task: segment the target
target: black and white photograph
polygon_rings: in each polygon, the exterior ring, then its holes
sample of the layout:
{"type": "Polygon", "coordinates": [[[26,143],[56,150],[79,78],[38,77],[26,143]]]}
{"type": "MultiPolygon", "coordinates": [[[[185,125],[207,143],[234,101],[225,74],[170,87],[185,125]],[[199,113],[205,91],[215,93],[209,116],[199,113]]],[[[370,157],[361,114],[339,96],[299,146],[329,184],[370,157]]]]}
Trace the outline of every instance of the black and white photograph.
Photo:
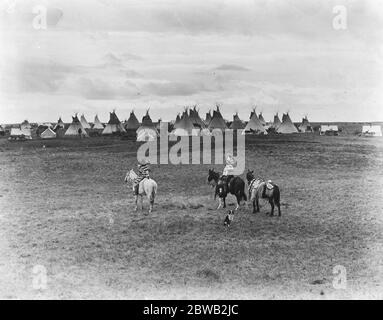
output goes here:
{"type": "MultiPolygon", "coordinates": [[[[383,294],[383,2],[377,0],[6,0],[0,0],[0,300],[200,300],[205,301],[282,300],[382,300],[383,294]]],[[[190,305],[188,309],[168,306],[158,307],[150,303],[139,311],[144,316],[164,315],[173,318],[182,314],[239,316],[242,309],[236,305],[190,305]]]]}

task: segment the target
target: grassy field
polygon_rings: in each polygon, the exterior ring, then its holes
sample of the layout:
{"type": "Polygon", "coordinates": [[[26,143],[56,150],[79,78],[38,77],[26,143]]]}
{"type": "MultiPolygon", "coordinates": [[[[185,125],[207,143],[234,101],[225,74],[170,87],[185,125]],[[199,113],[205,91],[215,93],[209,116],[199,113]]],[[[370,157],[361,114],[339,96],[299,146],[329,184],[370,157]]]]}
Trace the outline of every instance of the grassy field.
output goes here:
{"type": "MultiPolygon", "coordinates": [[[[315,135],[250,137],[246,141],[246,168],[254,169],[257,175],[271,179],[281,187],[282,218],[265,216],[269,205],[262,201],[261,213],[252,214],[250,203],[241,207],[230,230],[223,228],[224,209],[217,211],[211,188],[205,182],[209,165],[153,165],[153,178],[158,182],[159,190],[153,213],[149,215],[146,211],[133,212],[133,195],[123,181],[126,171],[136,165],[136,143],[115,138],[97,138],[77,140],[10,142],[0,138],[0,298],[64,299],[155,298],[292,299],[365,298],[383,298],[383,138],[321,137],[315,135]],[[48,281],[46,290],[34,290],[32,268],[42,264],[48,272],[48,281]],[[347,289],[333,289],[333,269],[338,264],[347,269],[347,289]]],[[[234,206],[234,197],[229,196],[229,208],[234,206]]],[[[216,165],[215,169],[222,170],[224,165],[216,165]]]]}

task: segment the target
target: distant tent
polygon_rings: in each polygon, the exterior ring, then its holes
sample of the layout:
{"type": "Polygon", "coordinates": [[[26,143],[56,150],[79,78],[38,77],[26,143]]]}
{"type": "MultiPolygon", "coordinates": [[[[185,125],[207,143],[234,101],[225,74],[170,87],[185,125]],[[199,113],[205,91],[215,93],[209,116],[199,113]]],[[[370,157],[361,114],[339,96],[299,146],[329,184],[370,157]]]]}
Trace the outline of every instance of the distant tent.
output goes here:
{"type": "Polygon", "coordinates": [[[180,120],[181,120],[180,115],[178,112],[176,119],[174,123],[174,127],[173,125],[174,128],[178,128],[180,120]]]}
{"type": "Polygon", "coordinates": [[[195,128],[199,128],[201,129],[205,127],[205,124],[200,117],[196,107],[195,105],[193,109],[190,109],[190,115],[189,117],[191,121],[195,128]]]}
{"type": "Polygon", "coordinates": [[[28,121],[29,120],[25,120],[21,123],[20,128],[21,130],[26,129],[31,129],[32,127],[28,121]]]}
{"type": "Polygon", "coordinates": [[[65,136],[69,136],[76,137],[74,136],[84,137],[88,137],[88,134],[82,125],[77,116],[77,114],[73,117],[72,115],[72,122],[68,128],[65,133],[65,136]]]}
{"type": "Polygon", "coordinates": [[[31,130],[31,129],[26,128],[22,129],[18,128],[11,128],[10,136],[10,140],[21,140],[28,139],[28,140],[32,139],[31,130]]]}
{"type": "Polygon", "coordinates": [[[253,111],[251,113],[251,117],[248,122],[243,131],[243,134],[251,133],[260,134],[267,134],[267,132],[263,125],[261,123],[255,111],[255,109],[253,109],[253,111]]]}
{"type": "Polygon", "coordinates": [[[126,132],[123,126],[117,116],[115,112],[116,111],[114,111],[110,113],[110,119],[102,132],[102,135],[106,135],[117,134],[121,133],[126,132]]]}
{"type": "Polygon", "coordinates": [[[137,130],[140,126],[140,124],[137,118],[134,113],[134,111],[131,111],[130,114],[129,118],[126,122],[125,125],[125,129],[128,130],[137,130]]]}
{"type": "Polygon", "coordinates": [[[212,119],[210,109],[209,112],[206,113],[205,124],[207,127],[210,123],[211,119],[212,119]]]}
{"type": "Polygon", "coordinates": [[[65,125],[61,118],[62,117],[60,117],[57,123],[54,127],[54,129],[55,131],[59,129],[60,128],[65,128],[65,125]]]}
{"type": "Polygon", "coordinates": [[[337,135],[339,134],[339,130],[337,125],[321,125],[320,128],[320,135],[337,135]]]}
{"type": "Polygon", "coordinates": [[[91,127],[85,118],[84,114],[82,114],[81,117],[80,121],[84,129],[90,129],[91,127]]]}
{"type": "Polygon", "coordinates": [[[237,130],[244,129],[245,127],[244,123],[241,121],[238,115],[238,113],[237,112],[234,116],[233,114],[233,121],[230,126],[230,129],[237,130]]]}
{"type": "Polygon", "coordinates": [[[301,123],[298,128],[300,132],[304,133],[307,132],[312,132],[314,131],[309,121],[308,120],[307,116],[306,116],[302,119],[302,123],[301,123]]]}
{"type": "Polygon", "coordinates": [[[277,133],[285,134],[298,133],[298,131],[294,124],[292,122],[290,117],[288,113],[282,115],[282,122],[280,126],[276,129],[277,133]]]}
{"type": "Polygon", "coordinates": [[[92,129],[94,129],[103,130],[104,128],[104,126],[100,121],[98,117],[98,115],[96,115],[94,121],[94,123],[92,129]]]}
{"type": "Polygon", "coordinates": [[[199,129],[195,129],[195,128],[186,110],[185,110],[182,115],[180,120],[177,125],[177,126],[171,133],[172,135],[179,136],[195,136],[199,134],[199,129]]]}
{"type": "Polygon", "coordinates": [[[381,126],[379,125],[364,125],[362,128],[362,135],[369,136],[381,137],[382,135],[381,126]]]}
{"type": "Polygon", "coordinates": [[[218,129],[224,130],[228,128],[227,127],[226,123],[221,114],[218,106],[217,105],[217,109],[213,111],[213,115],[209,124],[208,127],[209,130],[218,129]]]}
{"type": "Polygon", "coordinates": [[[262,125],[266,125],[266,122],[264,118],[263,117],[262,112],[261,112],[258,117],[260,122],[262,125]]]}
{"type": "Polygon", "coordinates": [[[136,134],[137,132],[137,141],[152,141],[157,139],[158,133],[158,132],[153,123],[151,119],[149,114],[149,110],[147,110],[146,115],[142,117],[142,122],[141,126],[137,129],[136,134]]]}
{"type": "Polygon", "coordinates": [[[276,130],[281,124],[281,122],[279,118],[278,114],[277,112],[274,116],[274,119],[272,125],[270,126],[276,130]]]}
{"type": "Polygon", "coordinates": [[[56,132],[55,132],[50,128],[48,127],[45,131],[41,133],[40,137],[43,139],[47,139],[56,138],[56,132]]]}

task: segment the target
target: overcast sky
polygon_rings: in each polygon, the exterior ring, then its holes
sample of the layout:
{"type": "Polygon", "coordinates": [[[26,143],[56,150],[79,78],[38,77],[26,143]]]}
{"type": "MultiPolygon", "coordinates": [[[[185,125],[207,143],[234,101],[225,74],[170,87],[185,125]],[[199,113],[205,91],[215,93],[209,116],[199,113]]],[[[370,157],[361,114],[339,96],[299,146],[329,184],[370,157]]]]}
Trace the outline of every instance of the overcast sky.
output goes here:
{"type": "Polygon", "coordinates": [[[83,113],[92,122],[96,113],[103,122],[108,121],[109,111],[116,110],[120,120],[125,120],[133,108],[140,120],[146,108],[150,107],[152,119],[172,120],[184,106],[197,104],[203,114],[219,102],[224,117],[230,119],[237,110],[242,119],[247,120],[252,106],[257,105],[258,112],[262,110],[266,120],[271,120],[274,113],[289,111],[293,121],[299,121],[306,113],[311,121],[368,121],[383,120],[383,41],[383,1],[313,1],[203,0],[178,0],[148,1],[144,0],[36,1],[0,0],[0,123],[16,123],[26,119],[32,122],[56,121],[60,115],[65,122],[70,122],[72,113],[83,113]],[[336,30],[333,26],[335,5],[344,5],[347,10],[347,30],[336,30]],[[32,11],[37,4],[47,7],[47,29],[35,29],[32,20],[38,15],[32,11]]]}

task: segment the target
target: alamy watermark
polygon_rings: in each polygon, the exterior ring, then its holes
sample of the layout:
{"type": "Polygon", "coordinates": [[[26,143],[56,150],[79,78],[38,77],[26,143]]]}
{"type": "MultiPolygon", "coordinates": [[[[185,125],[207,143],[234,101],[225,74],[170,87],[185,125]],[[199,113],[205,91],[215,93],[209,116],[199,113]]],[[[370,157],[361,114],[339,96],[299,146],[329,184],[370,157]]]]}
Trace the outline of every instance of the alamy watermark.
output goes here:
{"type": "Polygon", "coordinates": [[[153,141],[147,141],[138,148],[137,155],[137,160],[145,160],[153,164],[172,164],[176,165],[181,164],[212,164],[212,146],[214,143],[214,164],[224,164],[227,155],[231,155],[235,159],[236,165],[233,169],[232,175],[241,175],[245,169],[245,137],[239,129],[238,131],[229,129],[223,130],[213,130],[211,135],[200,135],[190,136],[185,133],[185,136],[176,136],[168,133],[168,123],[161,123],[160,128],[159,146],[160,150],[158,157],[158,143],[157,139],[153,141]],[[176,143],[169,148],[169,142],[176,142],[176,143]]]}

